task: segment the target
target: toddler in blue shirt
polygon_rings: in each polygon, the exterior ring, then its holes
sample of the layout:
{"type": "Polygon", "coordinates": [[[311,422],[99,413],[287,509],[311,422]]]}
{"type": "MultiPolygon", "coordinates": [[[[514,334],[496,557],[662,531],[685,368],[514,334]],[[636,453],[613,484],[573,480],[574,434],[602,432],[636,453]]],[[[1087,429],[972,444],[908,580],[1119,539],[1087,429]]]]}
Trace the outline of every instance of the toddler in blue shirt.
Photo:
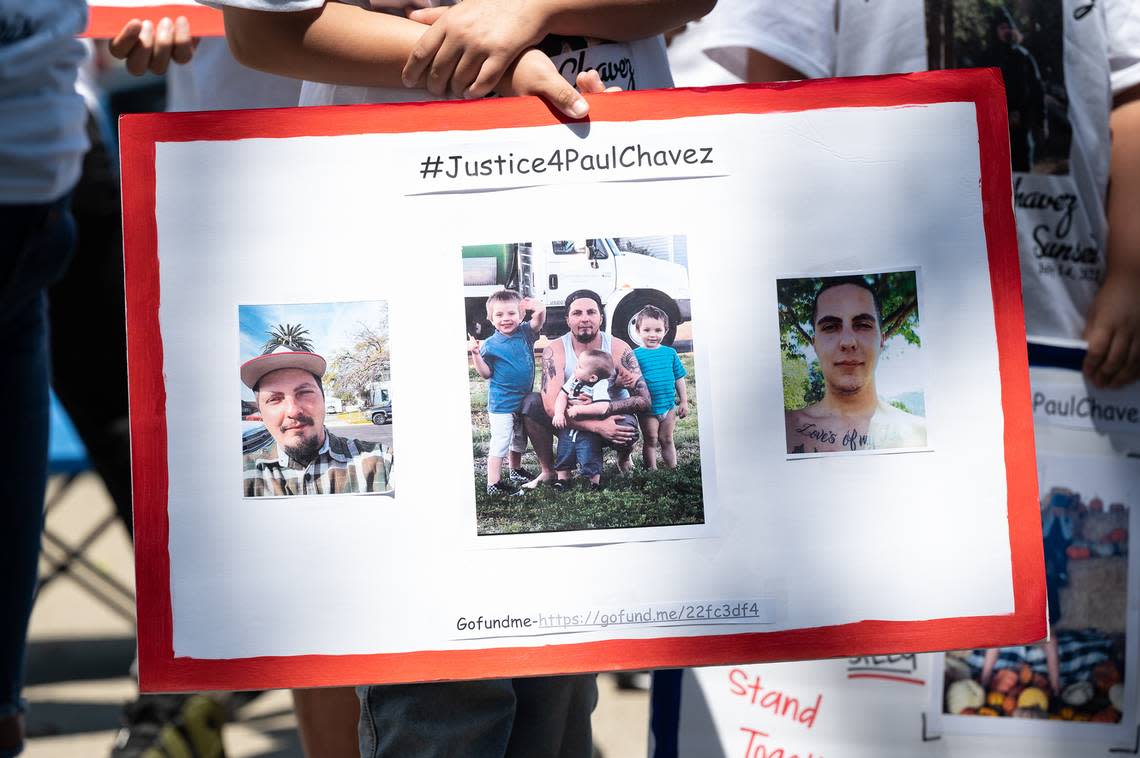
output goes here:
{"type": "Polygon", "coordinates": [[[673,434],[678,418],[684,418],[688,413],[688,402],[685,380],[686,372],[675,349],[661,343],[669,329],[669,317],[662,309],[647,304],[635,317],[635,328],[643,346],[634,350],[652,399],[651,412],[638,417],[643,436],[642,460],[647,469],[657,469],[656,448],[660,445],[662,459],[669,468],[677,468],[677,457],[673,434]]]}
{"type": "Polygon", "coordinates": [[[521,468],[521,459],[527,445],[527,438],[519,412],[524,398],[533,388],[535,370],[534,346],[545,320],[545,307],[539,302],[530,298],[523,298],[516,292],[504,289],[489,296],[487,302],[487,315],[496,332],[481,344],[472,338],[468,344],[468,353],[478,374],[489,381],[487,407],[491,435],[487,460],[487,494],[504,496],[522,494],[518,486],[534,477],[521,468]],[[503,460],[508,458],[508,477],[502,475],[503,460]],[[527,310],[533,311],[529,321],[522,320],[527,310]]]}

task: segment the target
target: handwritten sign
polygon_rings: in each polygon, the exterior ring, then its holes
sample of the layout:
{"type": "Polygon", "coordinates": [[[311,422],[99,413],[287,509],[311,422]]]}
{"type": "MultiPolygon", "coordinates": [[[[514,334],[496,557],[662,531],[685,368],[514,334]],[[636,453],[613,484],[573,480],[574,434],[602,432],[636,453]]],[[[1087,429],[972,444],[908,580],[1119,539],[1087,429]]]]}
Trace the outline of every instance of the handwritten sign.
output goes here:
{"type": "Polygon", "coordinates": [[[917,655],[913,654],[892,655],[864,656],[849,659],[847,667],[847,679],[875,679],[919,685],[925,685],[925,680],[917,675],[919,666],[917,655]]]}

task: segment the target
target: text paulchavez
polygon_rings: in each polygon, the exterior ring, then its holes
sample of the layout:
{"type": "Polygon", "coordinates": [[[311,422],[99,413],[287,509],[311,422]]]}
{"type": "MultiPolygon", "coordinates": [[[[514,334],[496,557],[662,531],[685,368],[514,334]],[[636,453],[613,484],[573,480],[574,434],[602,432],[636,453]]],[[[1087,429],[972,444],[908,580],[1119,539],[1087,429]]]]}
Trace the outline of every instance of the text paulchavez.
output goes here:
{"type": "Polygon", "coordinates": [[[715,167],[716,159],[713,146],[677,146],[661,147],[637,143],[625,145],[613,145],[601,151],[585,151],[569,147],[560,147],[541,154],[518,154],[511,152],[486,156],[436,153],[425,156],[418,164],[419,176],[422,180],[445,179],[468,179],[494,177],[514,178],[558,174],[589,173],[628,169],[673,168],[695,166],[715,167]]]}

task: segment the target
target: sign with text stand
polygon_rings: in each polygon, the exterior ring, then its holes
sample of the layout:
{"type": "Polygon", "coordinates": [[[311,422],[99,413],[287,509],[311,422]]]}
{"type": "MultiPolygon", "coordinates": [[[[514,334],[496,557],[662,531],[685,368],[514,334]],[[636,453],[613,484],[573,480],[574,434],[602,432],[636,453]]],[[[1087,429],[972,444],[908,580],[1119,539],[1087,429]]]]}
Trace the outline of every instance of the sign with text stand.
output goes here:
{"type": "Polygon", "coordinates": [[[537,99],[125,117],[122,130],[142,688],[153,691],[419,681],[896,653],[1035,641],[1045,636],[1045,608],[1028,383],[1009,182],[1004,96],[994,71],[970,71],[592,97],[589,124],[563,124],[537,99]],[[505,388],[498,345],[518,333],[540,353],[530,397],[501,421],[505,388]],[[506,498],[490,487],[515,444],[526,470],[556,469],[565,486],[538,485],[506,498]],[[970,536],[991,582],[966,590],[955,575],[954,538],[970,536]],[[618,427],[675,428],[674,445],[653,456],[618,427]],[[870,400],[849,430],[827,413],[840,396],[870,400]],[[655,394],[636,380],[664,354],[673,377],[655,394]],[[347,380],[362,362],[372,367],[369,382],[347,380]],[[602,373],[614,379],[607,396],[593,386],[602,373]],[[570,403],[557,398],[578,377],[570,403]]]}

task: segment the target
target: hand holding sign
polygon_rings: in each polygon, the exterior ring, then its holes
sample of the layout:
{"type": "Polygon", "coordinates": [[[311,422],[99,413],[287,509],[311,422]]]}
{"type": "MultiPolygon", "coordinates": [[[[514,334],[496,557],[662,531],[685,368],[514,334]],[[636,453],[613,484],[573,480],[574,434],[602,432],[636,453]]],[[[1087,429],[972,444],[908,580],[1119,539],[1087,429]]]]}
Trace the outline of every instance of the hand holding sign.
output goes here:
{"type": "Polygon", "coordinates": [[[139,77],[148,71],[157,74],[165,73],[171,61],[182,65],[189,62],[197,45],[197,39],[192,37],[189,20],[183,15],[173,20],[168,17],[161,18],[157,24],[149,20],[130,19],[122,28],[119,33],[109,44],[109,50],[114,57],[125,60],[128,72],[139,77]]]}
{"type": "Polygon", "coordinates": [[[1140,277],[1112,270],[1106,277],[1092,304],[1085,333],[1088,344],[1088,351],[1083,367],[1084,374],[1099,388],[1116,389],[1136,381],[1140,374],[1140,310],[1136,304],[1136,293],[1140,277]]]}
{"type": "Polygon", "coordinates": [[[493,90],[522,51],[540,41],[544,35],[543,20],[532,4],[519,0],[467,0],[459,5],[413,11],[409,16],[414,20],[432,25],[415,46],[403,70],[402,78],[406,87],[424,86],[434,95],[441,96],[448,92],[467,98],[481,98],[493,90]]]}

